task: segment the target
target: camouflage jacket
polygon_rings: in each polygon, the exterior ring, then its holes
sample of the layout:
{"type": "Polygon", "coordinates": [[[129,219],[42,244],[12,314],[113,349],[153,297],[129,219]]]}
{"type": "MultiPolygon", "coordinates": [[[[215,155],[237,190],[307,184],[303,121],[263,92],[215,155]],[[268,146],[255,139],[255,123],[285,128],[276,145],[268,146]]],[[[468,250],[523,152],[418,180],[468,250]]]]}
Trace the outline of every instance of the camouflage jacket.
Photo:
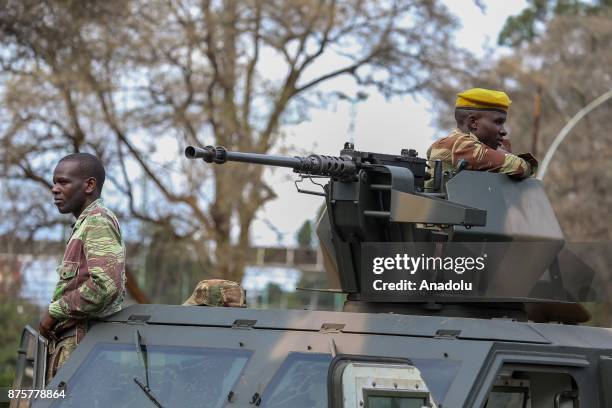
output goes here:
{"type": "Polygon", "coordinates": [[[125,248],[118,222],[114,214],[102,204],[102,200],[98,199],[89,205],[78,218],[75,223],[61,263],[58,268],[59,280],[56,286],[51,304],[49,306],[49,314],[58,321],[58,326],[70,326],[70,322],[88,319],[94,317],[103,317],[120,310],[125,291],[125,248]]]}
{"type": "MultiPolygon", "coordinates": [[[[496,150],[491,148],[479,141],[475,135],[465,133],[458,129],[456,129],[447,136],[434,142],[427,152],[428,158],[430,161],[441,160],[443,172],[455,169],[459,161],[463,159],[467,161],[467,170],[476,170],[496,172],[523,178],[531,176],[535,170],[530,163],[518,156],[510,153],[511,148],[508,139],[504,139],[502,148],[496,150]]],[[[426,183],[426,187],[431,187],[434,181],[431,179],[426,183]]],[[[433,167],[431,161],[429,164],[433,167]]]]}

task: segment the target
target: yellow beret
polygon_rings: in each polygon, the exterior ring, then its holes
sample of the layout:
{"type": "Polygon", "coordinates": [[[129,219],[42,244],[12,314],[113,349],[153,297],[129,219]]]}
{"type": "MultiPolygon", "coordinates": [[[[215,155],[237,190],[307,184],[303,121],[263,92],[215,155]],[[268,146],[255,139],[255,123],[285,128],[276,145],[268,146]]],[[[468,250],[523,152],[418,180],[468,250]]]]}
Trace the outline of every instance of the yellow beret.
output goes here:
{"type": "Polygon", "coordinates": [[[473,88],[457,94],[456,108],[481,109],[489,109],[500,110],[506,112],[511,104],[511,100],[505,92],[485,89],[481,88],[473,88]]]}

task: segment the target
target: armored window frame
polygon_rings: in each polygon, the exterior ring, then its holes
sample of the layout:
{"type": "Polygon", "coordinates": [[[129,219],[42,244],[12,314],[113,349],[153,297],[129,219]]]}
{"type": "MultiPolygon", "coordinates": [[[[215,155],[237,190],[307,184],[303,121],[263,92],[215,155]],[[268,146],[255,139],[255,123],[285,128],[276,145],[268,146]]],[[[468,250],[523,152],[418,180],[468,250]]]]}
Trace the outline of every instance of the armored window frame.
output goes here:
{"type": "Polygon", "coordinates": [[[468,400],[469,405],[483,407],[499,376],[504,370],[508,370],[529,373],[541,373],[560,374],[569,376],[577,389],[581,404],[587,405],[598,398],[595,392],[588,392],[595,386],[587,381],[588,376],[586,372],[590,369],[590,364],[585,355],[571,354],[568,349],[565,354],[522,349],[515,350],[499,350],[495,352],[493,358],[479,380],[473,385],[473,392],[468,400]]]}
{"type": "MultiPolygon", "coordinates": [[[[382,368],[401,369],[401,366],[415,370],[417,374],[414,381],[421,385],[410,389],[398,387],[395,383],[396,388],[384,387],[377,389],[374,384],[370,387],[357,383],[357,377],[352,377],[355,382],[355,392],[362,392],[361,402],[358,406],[365,406],[367,395],[385,395],[426,397],[427,401],[427,406],[436,407],[432,395],[425,382],[419,370],[409,359],[403,358],[382,357],[354,355],[337,355],[331,362],[328,373],[328,408],[344,408],[353,406],[351,403],[345,404],[344,391],[344,377],[345,369],[355,364],[371,365],[374,368],[382,368]]],[[[390,380],[386,376],[383,380],[390,380]]]]}

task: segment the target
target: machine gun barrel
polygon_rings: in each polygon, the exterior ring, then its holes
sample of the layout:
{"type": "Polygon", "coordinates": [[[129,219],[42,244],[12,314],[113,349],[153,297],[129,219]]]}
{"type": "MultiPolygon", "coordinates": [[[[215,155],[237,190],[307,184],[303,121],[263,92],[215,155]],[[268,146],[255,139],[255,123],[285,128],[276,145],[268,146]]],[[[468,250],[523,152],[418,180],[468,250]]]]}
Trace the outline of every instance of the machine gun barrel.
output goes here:
{"type": "Polygon", "coordinates": [[[222,147],[207,146],[204,148],[200,148],[192,146],[188,146],[185,150],[185,154],[187,158],[194,159],[200,158],[209,163],[216,163],[221,164],[227,161],[232,161],[268,165],[283,167],[295,168],[299,166],[301,162],[299,158],[294,157],[270,155],[254,153],[233,152],[229,151],[222,147]]]}
{"type": "Polygon", "coordinates": [[[348,156],[330,156],[313,154],[306,157],[294,157],[252,153],[236,152],[232,152],[222,147],[207,146],[203,148],[188,146],[185,150],[185,156],[190,159],[196,159],[200,158],[209,163],[223,164],[227,161],[233,161],[276,166],[292,168],[296,173],[315,175],[334,177],[341,177],[354,176],[358,170],[356,163],[348,156]]]}

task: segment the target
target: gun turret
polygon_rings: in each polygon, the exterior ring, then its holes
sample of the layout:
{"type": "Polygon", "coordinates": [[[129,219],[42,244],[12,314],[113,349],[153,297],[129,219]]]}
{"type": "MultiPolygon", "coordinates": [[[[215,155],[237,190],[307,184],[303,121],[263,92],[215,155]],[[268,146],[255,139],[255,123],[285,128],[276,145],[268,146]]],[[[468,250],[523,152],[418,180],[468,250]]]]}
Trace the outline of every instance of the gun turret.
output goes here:
{"type": "MultiPolygon", "coordinates": [[[[551,268],[565,241],[540,181],[532,179],[517,182],[504,175],[464,170],[451,175],[443,189],[446,193],[425,191],[424,182],[428,177],[426,161],[411,149],[405,149],[398,155],[356,151],[352,143],[346,143],[338,156],[312,155],[295,157],[229,151],[222,147],[187,147],[184,154],[191,159],[200,158],[209,163],[221,164],[231,161],[286,167],[301,175],[329,177],[329,181],[323,188],[327,208],[319,223],[318,231],[330,281],[338,283],[341,291],[349,295],[344,310],[407,313],[438,313],[440,304],[445,302],[459,309],[458,315],[485,316],[514,316],[514,311],[524,317],[523,303],[541,301],[572,302],[559,279],[565,272],[551,268]],[[487,250],[492,256],[485,270],[471,275],[475,289],[452,294],[425,290],[425,297],[417,290],[398,292],[378,292],[372,280],[384,273],[386,277],[394,276],[399,283],[412,274],[400,270],[400,257],[407,254],[424,262],[434,259],[479,259],[484,262],[487,250]],[[464,306],[466,301],[488,301],[486,308],[464,306]],[[373,269],[374,257],[387,260],[384,268],[373,269]],[[550,284],[540,285],[543,276],[548,276],[550,284]],[[419,311],[414,310],[415,305],[420,305],[419,311]]],[[[448,278],[465,278],[462,272],[444,270],[440,263],[436,270],[421,270],[424,280],[437,284],[448,278]]],[[[439,162],[433,168],[435,185],[441,183],[441,166],[439,162]]]]}

